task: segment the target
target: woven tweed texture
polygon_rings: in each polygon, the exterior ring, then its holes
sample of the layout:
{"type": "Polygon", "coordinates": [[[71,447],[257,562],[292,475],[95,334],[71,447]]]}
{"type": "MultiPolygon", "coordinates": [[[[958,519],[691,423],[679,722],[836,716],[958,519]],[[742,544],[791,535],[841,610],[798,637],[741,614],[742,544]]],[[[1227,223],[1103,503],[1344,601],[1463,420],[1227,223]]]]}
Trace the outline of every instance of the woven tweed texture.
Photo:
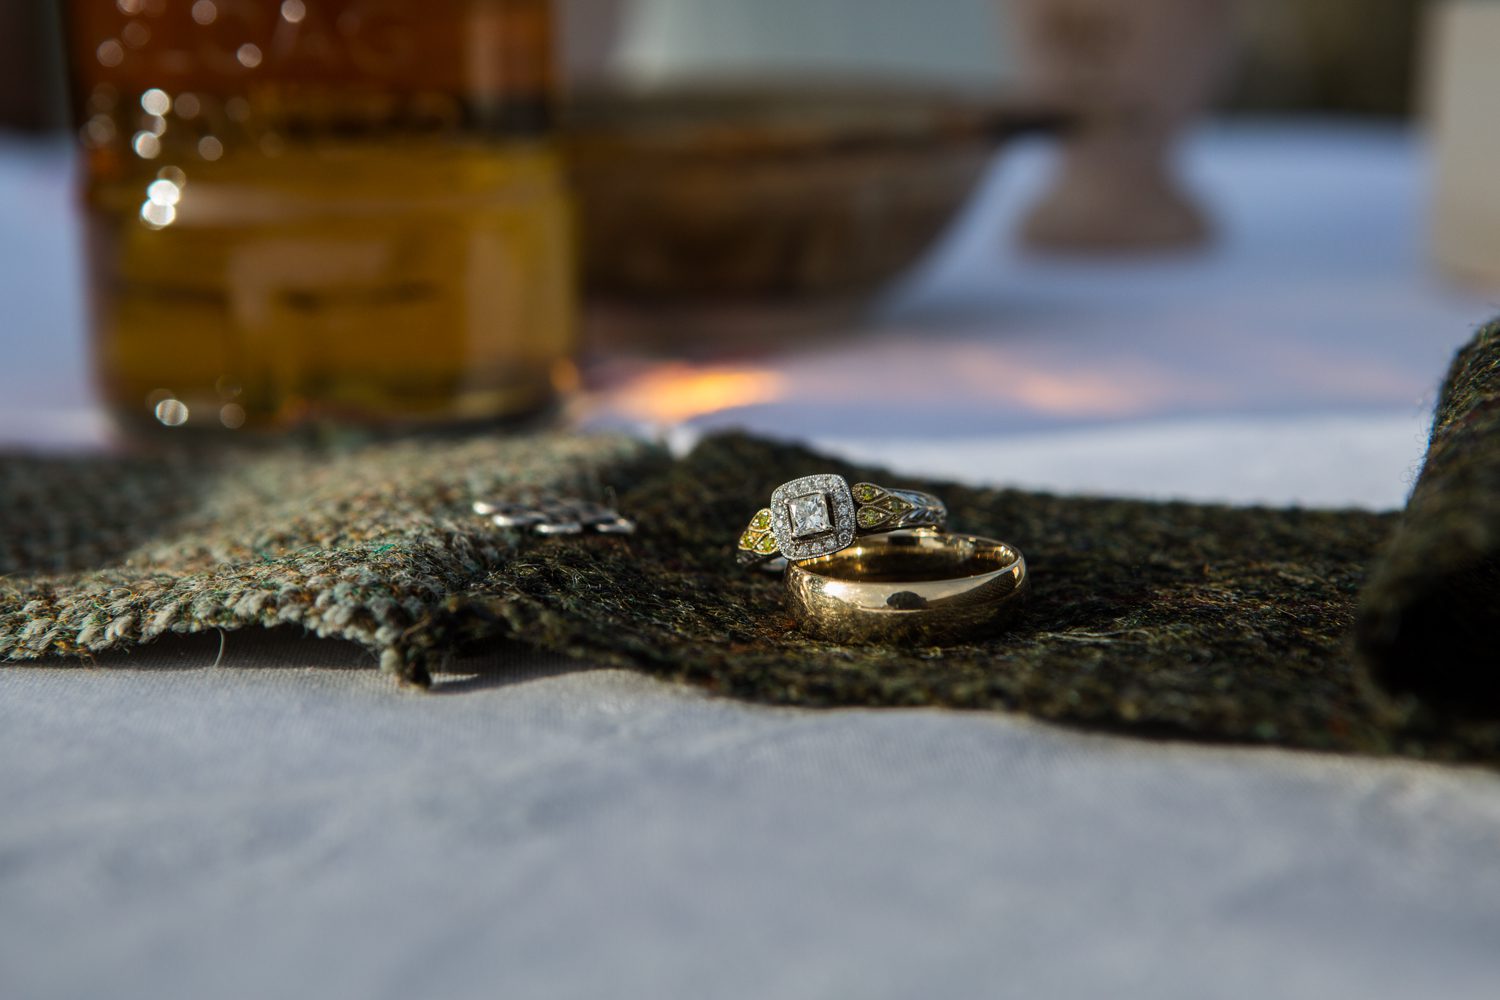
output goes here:
{"type": "MultiPolygon", "coordinates": [[[[1397,530],[1398,516],[1357,511],[1280,510],[1069,497],[914,481],[741,435],[712,437],[680,461],[631,439],[552,434],[379,444],[318,450],[294,447],[209,461],[180,456],[109,460],[11,457],[0,461],[0,507],[6,526],[0,561],[0,656],[21,660],[131,648],[165,633],[291,624],[363,644],[398,678],[421,686],[460,645],[503,639],[690,682],[730,697],[802,706],[926,706],[1023,711],[1046,719],[1131,733],[1500,763],[1500,726],[1372,682],[1352,638],[1362,588],[1397,530]],[[947,499],[954,528],[1007,539],[1027,553],[1035,589],[1025,617],[1003,637],[942,648],[849,647],[808,640],[785,612],[778,578],[735,566],[732,549],[744,522],[778,483],[813,472],[929,490],[947,499]],[[473,499],[540,495],[605,500],[641,525],[634,536],[541,537],[491,525],[468,510],[473,499]]],[[[1486,399],[1496,391],[1493,329],[1459,357],[1440,410],[1433,445],[1473,454],[1430,460],[1391,555],[1375,576],[1397,596],[1367,599],[1366,610],[1404,601],[1398,569],[1424,557],[1404,554],[1428,509],[1415,499],[1445,488],[1429,484],[1471,461],[1494,468],[1496,435],[1453,430],[1475,423],[1451,393],[1486,399]]],[[[1480,490],[1477,522],[1494,528],[1494,493],[1480,490]]],[[[1493,580],[1476,579],[1472,608],[1496,597],[1493,580]]],[[[1471,547],[1473,529],[1428,545],[1471,547]]],[[[1429,614],[1421,627],[1446,629],[1448,619],[1429,614]]]]}
{"type": "Polygon", "coordinates": [[[1376,567],[1362,604],[1358,627],[1359,645],[1376,678],[1387,687],[1416,694],[1449,712],[1492,717],[1500,714],[1500,321],[1485,327],[1456,357],[1447,376],[1435,416],[1425,463],[1395,537],[1376,567]]]}
{"type": "Polygon", "coordinates": [[[50,655],[81,656],[143,644],[165,634],[256,626],[299,625],[315,635],[356,641],[377,653],[383,668],[404,680],[426,684],[431,667],[466,637],[454,627],[456,610],[489,573],[512,562],[525,537],[493,528],[471,512],[474,499],[524,500],[538,495],[607,500],[607,479],[637,467],[661,468],[667,460],[658,450],[628,438],[556,435],[436,442],[428,440],[332,449],[290,448],[210,457],[184,453],[120,459],[10,457],[0,462],[0,657],[18,660],[50,655]]]}

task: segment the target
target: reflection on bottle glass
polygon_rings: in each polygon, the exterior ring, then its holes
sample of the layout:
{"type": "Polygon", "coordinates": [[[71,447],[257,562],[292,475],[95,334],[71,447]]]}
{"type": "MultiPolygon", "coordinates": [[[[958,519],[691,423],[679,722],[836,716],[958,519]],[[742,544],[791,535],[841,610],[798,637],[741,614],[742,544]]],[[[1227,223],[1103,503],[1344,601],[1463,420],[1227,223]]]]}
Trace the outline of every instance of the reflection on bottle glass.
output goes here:
{"type": "Polygon", "coordinates": [[[428,421],[483,419],[533,410],[547,402],[571,352],[573,317],[569,210],[550,136],[550,26],[547,0],[70,0],[69,28],[85,186],[97,363],[102,387],[119,416],[134,426],[224,430],[280,428],[309,420],[428,421]]]}

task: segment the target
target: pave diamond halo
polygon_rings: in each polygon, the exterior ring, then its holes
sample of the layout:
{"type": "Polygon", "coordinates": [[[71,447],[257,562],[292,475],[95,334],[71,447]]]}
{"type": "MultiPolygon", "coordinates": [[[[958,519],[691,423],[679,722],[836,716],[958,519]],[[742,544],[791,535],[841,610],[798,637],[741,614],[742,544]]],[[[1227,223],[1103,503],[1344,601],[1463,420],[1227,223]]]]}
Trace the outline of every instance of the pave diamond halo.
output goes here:
{"type": "Polygon", "coordinates": [[[792,560],[815,558],[841,550],[852,543],[856,531],[855,504],[851,488],[844,478],[838,475],[824,474],[804,477],[784,484],[774,491],[770,505],[773,534],[783,555],[792,560]]]}

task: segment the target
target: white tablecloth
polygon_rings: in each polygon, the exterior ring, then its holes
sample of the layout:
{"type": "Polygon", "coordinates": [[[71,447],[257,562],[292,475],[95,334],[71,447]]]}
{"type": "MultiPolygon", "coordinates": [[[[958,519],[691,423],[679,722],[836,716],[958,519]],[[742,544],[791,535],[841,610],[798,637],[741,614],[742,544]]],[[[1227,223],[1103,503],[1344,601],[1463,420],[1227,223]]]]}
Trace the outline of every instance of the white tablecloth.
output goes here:
{"type": "MultiPolygon", "coordinates": [[[[0,668],[0,997],[828,997],[1494,997],[1500,989],[1500,778],[1486,771],[1301,753],[1153,742],[1085,734],[991,713],[770,710],[639,677],[507,650],[459,665],[444,694],[394,692],[362,653],[338,645],[238,634],[200,637],[102,668],[0,668]]],[[[1425,272],[1420,251],[1421,148],[1400,132],[1263,127],[1209,132],[1190,149],[1190,173],[1224,220],[1224,242],[1210,255],[1121,267],[1029,261],[999,243],[1048,154],[1029,147],[1002,158],[980,204],[860,341],[759,360],[785,390],[758,404],[694,419],[681,435],[728,422],[813,438],[914,471],[1091,491],[1396,506],[1421,452],[1423,410],[1449,353],[1486,314],[1487,302],[1450,291],[1425,272]],[[892,416],[856,377],[841,395],[799,391],[928,359],[930,368],[1022,373],[1025,392],[925,391],[892,416]]],[[[86,406],[71,222],[56,150],[0,149],[0,292],[9,308],[0,338],[0,438],[75,443],[97,439],[99,424],[86,406]]],[[[615,399],[603,400],[600,421],[639,419],[615,399]]]]}

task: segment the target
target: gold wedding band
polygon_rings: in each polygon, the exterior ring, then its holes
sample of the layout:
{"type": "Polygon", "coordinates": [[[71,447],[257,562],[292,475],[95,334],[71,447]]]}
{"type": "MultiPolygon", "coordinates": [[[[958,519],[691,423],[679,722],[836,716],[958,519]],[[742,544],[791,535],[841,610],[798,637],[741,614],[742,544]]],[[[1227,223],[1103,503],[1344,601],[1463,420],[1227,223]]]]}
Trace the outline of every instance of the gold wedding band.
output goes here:
{"type": "Polygon", "coordinates": [[[806,632],[834,642],[939,645],[990,634],[1008,622],[1023,601],[1030,584],[1022,553],[1005,543],[991,539],[922,529],[868,536],[833,554],[789,564],[785,579],[790,609],[806,632]]]}

